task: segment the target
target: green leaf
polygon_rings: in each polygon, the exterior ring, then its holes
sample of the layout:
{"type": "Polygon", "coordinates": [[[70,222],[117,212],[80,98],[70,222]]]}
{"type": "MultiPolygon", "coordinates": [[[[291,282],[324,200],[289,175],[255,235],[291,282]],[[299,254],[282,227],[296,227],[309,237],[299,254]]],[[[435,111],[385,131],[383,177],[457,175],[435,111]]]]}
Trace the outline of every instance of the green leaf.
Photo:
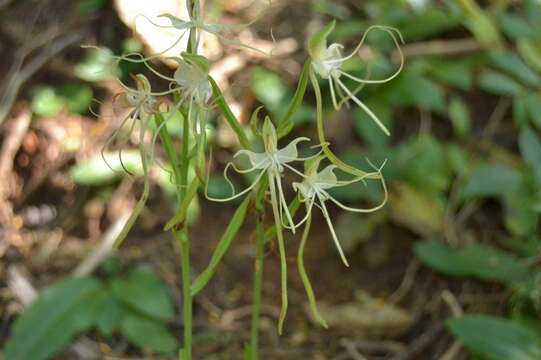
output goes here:
{"type": "Polygon", "coordinates": [[[88,86],[76,83],[68,83],[61,88],[60,93],[64,100],[68,111],[74,113],[83,114],[87,113],[91,104],[93,96],[92,88],[88,86]]]}
{"type": "Polygon", "coordinates": [[[405,71],[392,82],[388,86],[389,91],[385,95],[391,103],[403,106],[418,106],[424,109],[439,112],[445,112],[445,103],[442,89],[433,81],[415,71],[405,71]]]}
{"type": "Polygon", "coordinates": [[[541,129],[541,96],[535,93],[531,93],[526,96],[525,101],[525,106],[531,120],[534,125],[539,129],[541,129]]]}
{"type": "Polygon", "coordinates": [[[96,312],[96,325],[101,334],[108,337],[112,335],[114,331],[119,329],[123,312],[122,306],[109,288],[103,288],[97,296],[95,300],[96,312]]]}
{"type": "Polygon", "coordinates": [[[308,52],[312,58],[319,56],[321,52],[325,50],[327,46],[327,39],[328,37],[335,27],[336,21],[333,20],[320,30],[311,36],[308,41],[308,52]]]}
{"type": "Polygon", "coordinates": [[[539,86],[541,83],[541,77],[522,61],[522,60],[518,55],[510,51],[491,51],[489,54],[489,60],[496,68],[509,74],[520,80],[524,84],[531,86],[539,86]]]}
{"type": "Polygon", "coordinates": [[[541,72],[541,47],[537,41],[533,40],[522,39],[518,41],[517,49],[521,56],[528,64],[539,72],[541,72]]]}
{"type": "Polygon", "coordinates": [[[449,114],[455,133],[458,137],[466,137],[470,131],[471,123],[471,117],[469,109],[462,99],[455,96],[450,101],[448,110],[449,114]]]}
{"type": "MultiPolygon", "coordinates": [[[[364,110],[357,108],[354,111],[354,115],[353,119],[356,132],[363,139],[365,143],[372,147],[382,147],[388,144],[389,140],[389,137],[383,133],[379,127],[364,110]]],[[[365,103],[376,115],[387,128],[391,128],[391,109],[385,104],[381,102],[367,100],[365,103]]]]}
{"type": "Polygon", "coordinates": [[[156,319],[164,320],[172,318],[174,314],[173,306],[167,289],[158,277],[153,272],[142,269],[137,269],[130,272],[126,278],[120,279],[114,279],[111,283],[111,288],[116,297],[121,301],[132,308],[143,314],[156,319]]]}
{"type": "Polygon", "coordinates": [[[484,164],[477,167],[468,178],[462,193],[463,198],[490,197],[495,196],[499,196],[515,192],[520,187],[522,179],[521,174],[516,170],[503,164],[484,164]]]}
{"type": "Polygon", "coordinates": [[[38,299],[21,315],[17,319],[13,327],[12,334],[4,349],[6,358],[12,360],[36,360],[49,359],[67,346],[74,337],[88,329],[93,325],[95,316],[95,308],[92,303],[96,295],[100,290],[101,284],[93,278],[67,278],[56,283],[43,290],[38,299]]]}
{"type": "Polygon", "coordinates": [[[120,329],[123,335],[131,342],[148,352],[152,352],[169,354],[174,352],[178,346],[176,338],[171,334],[163,324],[154,320],[139,316],[135,314],[129,314],[123,318],[120,329]]]}
{"type": "Polygon", "coordinates": [[[235,212],[231,220],[212,255],[211,259],[207,267],[193,282],[191,286],[192,297],[199,292],[210,280],[213,276],[221,260],[229,248],[231,243],[237,234],[245,219],[248,207],[251,200],[251,196],[247,196],[235,212]]]}
{"type": "Polygon", "coordinates": [[[415,254],[424,264],[442,273],[453,276],[474,277],[482,280],[497,281],[512,286],[516,286],[518,282],[526,281],[530,276],[528,270],[518,259],[492,247],[474,243],[466,246],[460,249],[456,249],[449,246],[440,241],[430,240],[415,243],[415,254]]]}
{"type": "Polygon", "coordinates": [[[533,36],[535,32],[532,26],[522,17],[514,14],[505,13],[498,17],[499,23],[502,30],[508,37],[515,41],[533,36]]]}
{"type": "Polygon", "coordinates": [[[108,80],[113,78],[119,75],[119,71],[114,65],[115,61],[113,52],[109,49],[105,48],[101,48],[97,49],[91,49],[87,55],[80,64],[77,65],[74,70],[76,76],[86,81],[93,82],[108,80]]]}
{"type": "Polygon", "coordinates": [[[455,27],[459,24],[460,18],[456,16],[450,16],[448,12],[435,7],[431,7],[417,14],[410,14],[403,19],[406,20],[398,23],[397,26],[402,33],[405,39],[412,40],[419,40],[440,34],[455,27]]]}
{"type": "Polygon", "coordinates": [[[538,338],[524,326],[510,320],[479,314],[468,314],[459,318],[449,320],[445,323],[449,329],[457,338],[461,340],[468,349],[491,360],[536,360],[541,358],[541,349],[538,338]]]}
{"type": "Polygon", "coordinates": [[[401,178],[405,180],[409,183],[429,194],[434,193],[438,193],[447,190],[451,182],[451,170],[446,160],[445,148],[441,142],[430,135],[422,135],[424,136],[415,137],[400,145],[396,161],[399,165],[401,169],[401,178]]]}
{"type": "Polygon", "coordinates": [[[505,75],[495,71],[487,70],[480,75],[479,82],[479,87],[483,90],[487,92],[495,95],[506,96],[510,96],[519,94],[522,90],[522,88],[519,84],[509,77],[505,75]]]}
{"type": "Polygon", "coordinates": [[[32,101],[31,105],[33,113],[39,116],[46,117],[50,117],[54,116],[59,113],[63,106],[62,98],[58,96],[53,88],[48,86],[40,86],[32,89],[32,101]]]}
{"type": "Polygon", "coordinates": [[[133,174],[142,175],[142,170],[141,159],[138,150],[130,150],[114,153],[104,153],[102,158],[101,154],[96,154],[92,157],[77,164],[70,169],[70,175],[77,184],[97,186],[112,182],[116,179],[127,174],[126,170],[133,174]]]}
{"type": "Polygon", "coordinates": [[[280,128],[288,127],[300,107],[302,108],[302,103],[306,90],[309,78],[309,76],[311,65],[311,63],[308,59],[303,66],[303,70],[300,77],[298,81],[298,85],[294,95],[283,117],[278,124],[279,126],[277,132],[280,133],[280,128]]]}
{"type": "Polygon", "coordinates": [[[532,168],[541,167],[541,140],[537,134],[529,127],[525,125],[522,129],[519,136],[519,148],[523,158],[528,165],[532,168]]]}
{"type": "Polygon", "coordinates": [[[473,83],[473,68],[474,62],[468,58],[464,60],[456,59],[458,60],[448,61],[448,59],[439,59],[431,61],[429,70],[431,75],[438,80],[462,90],[466,91],[471,90],[473,83]]]}
{"type": "Polygon", "coordinates": [[[394,187],[393,191],[389,197],[389,206],[391,210],[391,215],[395,221],[425,236],[429,236],[443,232],[444,207],[438,197],[427,193],[411,186],[407,184],[397,183],[394,187]]]}
{"type": "Polygon", "coordinates": [[[277,111],[282,104],[289,89],[283,81],[277,74],[259,66],[253,68],[251,71],[251,87],[253,90],[257,99],[267,107],[271,111],[277,111]]]}
{"type": "MultiPolygon", "coordinates": [[[[507,229],[514,237],[521,238],[526,237],[537,232],[539,216],[535,209],[536,201],[535,193],[525,186],[522,186],[518,191],[505,198],[504,205],[504,223],[507,229]]],[[[538,176],[540,176],[539,171],[539,166],[538,169],[538,176]]]]}

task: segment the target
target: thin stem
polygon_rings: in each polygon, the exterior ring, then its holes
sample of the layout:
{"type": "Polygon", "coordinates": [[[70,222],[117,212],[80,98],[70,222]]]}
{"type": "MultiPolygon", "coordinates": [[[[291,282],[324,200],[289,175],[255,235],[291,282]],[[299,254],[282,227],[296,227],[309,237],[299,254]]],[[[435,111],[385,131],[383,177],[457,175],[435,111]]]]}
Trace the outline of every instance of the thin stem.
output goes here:
{"type": "Polygon", "coordinates": [[[253,283],[253,293],[252,310],[250,344],[250,360],[257,360],[258,356],[258,332],[260,315],[262,292],[263,273],[264,263],[265,234],[264,229],[264,214],[262,210],[258,211],[259,217],[256,226],[256,255],[254,276],[253,283]]]}
{"type": "Polygon", "coordinates": [[[275,220],[276,236],[277,239],[280,257],[281,271],[281,298],[282,302],[278,324],[278,332],[281,336],[283,329],[283,325],[287,311],[288,306],[287,283],[287,261],[285,251],[285,246],[282,229],[280,218],[280,214],[278,206],[278,199],[276,193],[275,177],[276,175],[269,173],[269,183],[274,220],[275,220]]]}
{"type": "Polygon", "coordinates": [[[183,229],[179,231],[173,229],[173,233],[180,245],[181,259],[182,286],[183,300],[183,311],[184,333],[184,346],[179,354],[179,360],[191,360],[192,346],[192,306],[191,283],[190,258],[190,253],[187,229],[186,224],[183,229]]]}
{"type": "Polygon", "coordinates": [[[361,177],[365,176],[368,178],[379,178],[379,176],[373,176],[364,171],[360,170],[345,163],[341,160],[331,151],[325,138],[325,133],[323,121],[323,102],[320,88],[316,76],[312,69],[310,72],[310,78],[314,91],[316,99],[316,115],[317,131],[320,143],[323,151],[329,160],[335,165],[343,171],[350,174],[361,177]]]}
{"type": "Polygon", "coordinates": [[[304,262],[304,251],[307,239],[310,231],[311,223],[312,218],[310,213],[311,209],[309,207],[307,210],[309,214],[301,240],[298,251],[297,259],[297,263],[299,274],[303,283],[309,302],[312,313],[317,321],[325,328],[329,327],[326,322],[319,312],[317,306],[315,295],[309,279],[309,277],[305,269],[304,262]]]}

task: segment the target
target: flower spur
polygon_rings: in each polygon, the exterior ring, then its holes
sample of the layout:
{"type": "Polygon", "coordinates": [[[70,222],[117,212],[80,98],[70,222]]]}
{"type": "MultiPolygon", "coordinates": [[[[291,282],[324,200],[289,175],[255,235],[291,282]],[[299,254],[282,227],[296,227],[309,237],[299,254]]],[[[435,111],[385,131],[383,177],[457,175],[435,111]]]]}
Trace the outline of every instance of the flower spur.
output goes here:
{"type": "Polygon", "coordinates": [[[404,43],[399,31],[393,28],[377,25],[370,26],[365,32],[359,43],[353,51],[348,55],[343,55],[342,53],[344,46],[338,43],[333,43],[327,47],[327,38],[334,28],[335,22],[333,21],[311,37],[309,41],[308,48],[311,59],[311,68],[312,74],[317,74],[322,78],[328,81],[333,105],[336,110],[340,109],[343,103],[347,103],[351,100],[370,116],[375,123],[383,130],[385,134],[390,135],[388,130],[379,119],[356,95],[363,85],[368,84],[381,84],[392,80],[401,73],[404,63],[404,57],[400,47],[400,42],[404,43]],[[400,55],[400,64],[398,69],[391,75],[383,79],[375,80],[359,78],[349,74],[341,69],[343,64],[357,54],[363,45],[369,33],[376,29],[381,30],[390,35],[400,55]],[[351,91],[340,78],[345,77],[359,84],[357,88],[351,91]],[[340,99],[340,101],[337,100],[337,94],[340,99]]]}
{"type": "Polygon", "coordinates": [[[337,167],[333,164],[326,166],[323,170],[318,171],[319,166],[323,157],[319,157],[307,163],[304,179],[302,182],[296,182],[292,185],[295,191],[299,194],[301,202],[304,202],[306,206],[306,216],[294,226],[298,227],[311,218],[311,213],[314,206],[318,207],[322,212],[331,233],[333,240],[343,262],[347,266],[349,266],[337,236],[325,203],[329,200],[344,210],[359,213],[367,213],[374,212],[382,208],[385,204],[387,200],[387,189],[381,171],[385,163],[379,168],[373,167],[377,170],[372,173],[368,173],[361,177],[356,177],[350,180],[342,181],[338,179],[334,171],[337,167]],[[347,206],[334,198],[328,191],[333,188],[350,185],[361,181],[364,182],[366,178],[372,177],[377,174],[381,181],[384,192],[384,198],[381,203],[374,207],[370,208],[356,208],[347,206]]]}

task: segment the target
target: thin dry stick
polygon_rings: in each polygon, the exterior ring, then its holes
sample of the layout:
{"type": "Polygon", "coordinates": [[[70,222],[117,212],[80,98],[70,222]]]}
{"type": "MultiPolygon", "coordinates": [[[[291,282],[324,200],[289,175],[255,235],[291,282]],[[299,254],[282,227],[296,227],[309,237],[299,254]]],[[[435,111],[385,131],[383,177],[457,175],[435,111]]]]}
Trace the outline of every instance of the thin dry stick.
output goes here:
{"type": "Polygon", "coordinates": [[[396,304],[403,300],[403,299],[407,294],[412,287],[414,283],[415,277],[420,266],[419,261],[414,258],[409,264],[407,268],[403,279],[398,289],[389,296],[388,301],[391,304],[396,304]]]}
{"type": "Polygon", "coordinates": [[[99,244],[76,268],[73,272],[73,276],[80,277],[85,276],[90,274],[106,259],[113,253],[115,240],[128,220],[131,211],[126,211],[119,216],[115,222],[108,228],[99,244]]]}
{"type": "MultiPolygon", "coordinates": [[[[465,53],[478,51],[482,49],[481,44],[476,40],[472,38],[468,38],[466,39],[444,40],[436,40],[424,42],[411,43],[402,47],[402,52],[405,57],[436,56],[443,56],[456,55],[465,53]]],[[[395,51],[392,56],[394,61],[400,58],[398,51],[395,51]]]]}
{"type": "MultiPolygon", "coordinates": [[[[458,300],[451,291],[446,289],[442,292],[441,296],[444,301],[449,307],[454,317],[463,317],[464,311],[458,300]]],[[[461,351],[462,347],[462,343],[456,339],[451,346],[444,354],[439,360],[451,360],[455,359],[457,354],[461,351]]]]}
{"type": "Polygon", "coordinates": [[[13,75],[9,85],[5,90],[5,91],[0,102],[0,124],[3,122],[10,110],[22,85],[49,61],[60,53],[66,48],[81,41],[83,37],[81,33],[70,33],[55,40],[51,43],[43,50],[18,72],[14,75],[13,75]]]}

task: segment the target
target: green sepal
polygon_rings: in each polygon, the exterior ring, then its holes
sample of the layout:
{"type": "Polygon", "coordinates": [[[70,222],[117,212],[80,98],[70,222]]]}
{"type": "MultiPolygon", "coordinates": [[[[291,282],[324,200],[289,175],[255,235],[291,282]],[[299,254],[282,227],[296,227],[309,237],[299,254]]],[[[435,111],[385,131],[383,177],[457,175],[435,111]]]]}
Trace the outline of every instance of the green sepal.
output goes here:
{"type": "Polygon", "coordinates": [[[324,51],[327,47],[327,38],[334,29],[336,24],[335,19],[328,24],[309,38],[308,45],[308,51],[311,57],[314,58],[322,51],[324,51]]]}

